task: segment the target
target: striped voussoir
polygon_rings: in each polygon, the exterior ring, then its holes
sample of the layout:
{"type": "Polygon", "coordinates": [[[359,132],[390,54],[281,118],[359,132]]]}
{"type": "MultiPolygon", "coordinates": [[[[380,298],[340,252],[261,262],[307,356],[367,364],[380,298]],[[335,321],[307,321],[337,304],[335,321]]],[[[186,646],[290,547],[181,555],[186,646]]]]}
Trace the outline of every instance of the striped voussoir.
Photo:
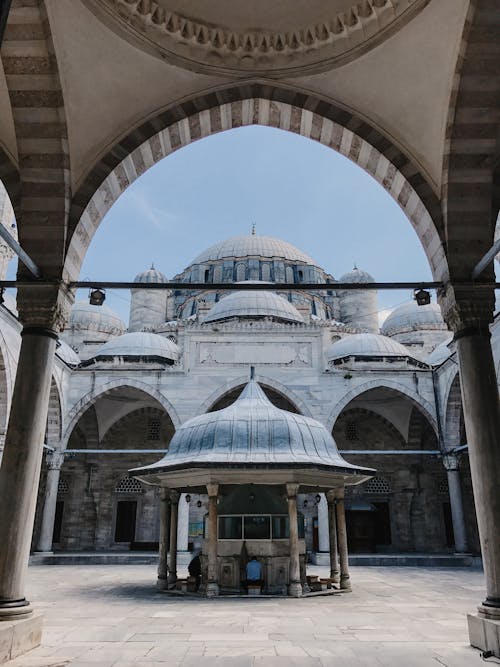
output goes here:
{"type": "Polygon", "coordinates": [[[18,224],[20,242],[41,268],[45,277],[55,277],[61,274],[70,198],[68,145],[62,93],[49,25],[43,0],[13,0],[2,48],[2,59],[11,103],[18,150],[19,192],[13,203],[18,224]]]}
{"type": "MultiPolygon", "coordinates": [[[[476,0],[471,3],[462,38],[452,94],[446,138],[447,142],[443,167],[443,199],[445,219],[447,230],[447,253],[452,277],[467,279],[476,263],[493,243],[494,225],[500,201],[494,195],[494,177],[495,165],[498,172],[498,127],[500,119],[500,50],[499,46],[500,24],[500,12],[498,0],[476,0]]],[[[492,277],[493,266],[485,271],[482,277],[492,277]]]]}
{"type": "Polygon", "coordinates": [[[405,212],[417,232],[436,278],[443,279],[447,274],[447,263],[440,235],[441,227],[441,209],[439,201],[426,179],[408,157],[377,130],[348,111],[300,92],[262,84],[248,84],[217,91],[170,108],[136,129],[114,146],[112,150],[95,165],[75,195],[70,213],[70,239],[64,273],[64,278],[75,279],[93,235],[105,214],[126,188],[140,175],[159,160],[176,150],[206,136],[241,126],[258,124],[287,130],[315,140],[334,149],[350,159],[371,174],[391,195],[405,212]]]}

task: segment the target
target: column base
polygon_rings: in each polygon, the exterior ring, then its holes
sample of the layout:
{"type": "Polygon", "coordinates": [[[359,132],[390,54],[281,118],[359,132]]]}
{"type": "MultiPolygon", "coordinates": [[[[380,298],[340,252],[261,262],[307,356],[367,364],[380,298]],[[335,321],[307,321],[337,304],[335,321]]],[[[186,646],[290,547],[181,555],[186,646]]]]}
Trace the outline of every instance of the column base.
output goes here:
{"type": "Polygon", "coordinates": [[[29,617],[18,618],[9,622],[0,623],[0,664],[14,659],[39,646],[41,642],[43,619],[42,614],[36,614],[29,617]]]}
{"type": "Polygon", "coordinates": [[[288,587],[288,596],[295,597],[297,598],[302,596],[303,592],[302,585],[300,582],[291,582],[288,587]]]}
{"type": "Polygon", "coordinates": [[[206,586],[205,593],[206,597],[217,597],[219,594],[219,585],[215,582],[208,582],[206,586]]]}
{"type": "Polygon", "coordinates": [[[27,617],[32,615],[33,609],[29,601],[24,598],[23,599],[11,601],[0,601],[0,621],[9,621],[16,620],[22,617],[27,617]]]}
{"type": "Polygon", "coordinates": [[[169,585],[168,582],[167,578],[162,578],[158,577],[157,580],[156,586],[158,590],[167,590],[169,585]]]}
{"type": "Polygon", "coordinates": [[[467,614],[469,636],[469,640],[471,645],[483,651],[491,651],[491,654],[500,659],[500,608],[493,607],[479,606],[477,614],[467,614]]]}
{"type": "Polygon", "coordinates": [[[351,589],[351,585],[349,576],[340,576],[340,589],[342,590],[346,590],[350,591],[351,589]]]}
{"type": "Polygon", "coordinates": [[[332,581],[332,582],[337,584],[340,583],[340,575],[339,571],[332,571],[334,572],[330,572],[330,578],[332,581]]]}

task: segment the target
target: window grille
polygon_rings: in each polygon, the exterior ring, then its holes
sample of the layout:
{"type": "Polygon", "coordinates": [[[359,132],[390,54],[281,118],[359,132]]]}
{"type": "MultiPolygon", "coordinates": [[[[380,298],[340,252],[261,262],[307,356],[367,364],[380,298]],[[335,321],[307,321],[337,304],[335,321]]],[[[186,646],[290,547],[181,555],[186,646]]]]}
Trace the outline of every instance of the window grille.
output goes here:
{"type": "Polygon", "coordinates": [[[69,491],[69,485],[66,479],[62,477],[59,478],[58,487],[58,494],[60,495],[67,494],[69,491]]]}
{"type": "Polygon", "coordinates": [[[438,493],[445,495],[449,495],[449,489],[447,476],[442,476],[439,481],[438,488],[438,493]]]}
{"type": "Polygon", "coordinates": [[[385,478],[381,477],[374,477],[368,481],[364,487],[365,493],[374,494],[389,494],[391,491],[390,481],[385,478]]]}
{"type": "Polygon", "coordinates": [[[161,419],[150,419],[148,426],[148,441],[159,441],[160,439],[161,423],[161,419]]]}
{"type": "Polygon", "coordinates": [[[127,477],[123,477],[117,484],[115,488],[115,493],[120,494],[141,494],[143,490],[141,484],[138,480],[131,478],[127,477]]]}
{"type": "Polygon", "coordinates": [[[347,421],[346,424],[345,430],[346,438],[348,441],[356,441],[359,439],[358,435],[358,431],[356,422],[351,421],[347,421]]]}

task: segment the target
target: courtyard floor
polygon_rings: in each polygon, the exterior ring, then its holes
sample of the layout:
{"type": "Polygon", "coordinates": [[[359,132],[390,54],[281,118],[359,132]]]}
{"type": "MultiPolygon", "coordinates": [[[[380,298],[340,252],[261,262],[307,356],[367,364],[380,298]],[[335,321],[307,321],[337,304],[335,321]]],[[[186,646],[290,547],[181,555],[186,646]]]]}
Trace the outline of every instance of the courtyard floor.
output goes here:
{"type": "MultiPolygon", "coordinates": [[[[351,567],[353,593],[304,599],[273,599],[221,598],[213,600],[179,599],[155,591],[155,566],[133,565],[119,566],[101,565],[97,566],[34,566],[29,569],[29,595],[37,611],[44,612],[45,624],[42,645],[28,654],[8,663],[8,667],[201,667],[314,667],[472,667],[486,664],[478,651],[468,645],[466,613],[474,610],[484,594],[483,574],[475,569],[351,567]]],[[[326,568],[311,567],[307,573],[326,575],[326,568]]]]}

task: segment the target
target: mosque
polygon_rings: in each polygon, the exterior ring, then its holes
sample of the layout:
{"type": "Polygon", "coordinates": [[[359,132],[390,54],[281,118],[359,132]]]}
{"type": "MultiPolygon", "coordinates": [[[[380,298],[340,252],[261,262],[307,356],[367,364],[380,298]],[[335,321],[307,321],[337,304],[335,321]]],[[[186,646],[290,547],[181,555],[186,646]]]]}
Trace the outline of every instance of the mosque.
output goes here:
{"type": "MultiPolygon", "coordinates": [[[[479,550],[454,344],[436,303],[420,306],[413,299],[396,308],[379,328],[376,290],[338,290],[335,283],[370,283],[374,277],[357,267],[337,280],[308,255],[285,241],[253,233],[219,242],[197,256],[175,280],[186,284],[186,290],[142,289],[149,283],[168,282],[165,274],[153,266],[134,278],[141,289],[132,289],[129,324],[107,307],[76,301],[57,350],[51,389],[44,456],[32,548],[36,552],[121,552],[158,550],[160,527],[160,490],[129,475],[131,469],[152,465],[164,456],[176,431],[191,418],[214,413],[234,403],[248,381],[250,365],[254,367],[258,384],[275,408],[316,420],[331,434],[342,457],[350,464],[375,469],[366,483],[346,487],[345,507],[350,554],[476,554],[479,550]],[[268,284],[270,288],[228,292],[214,288],[224,282],[268,284]],[[299,289],[301,283],[326,283],[329,289],[308,292],[299,289]],[[297,290],[273,291],[274,282],[297,284],[297,290]],[[206,283],[206,290],[189,290],[189,283],[206,283]]],[[[327,564],[329,545],[327,500],[319,486],[298,494],[297,507],[303,519],[305,558],[310,562],[327,564]]],[[[209,496],[185,488],[178,503],[177,551],[180,563],[188,562],[192,551],[202,546],[209,496]]],[[[2,354],[2,425],[5,429],[20,340],[15,308],[7,296],[0,310],[2,354]]]]}

